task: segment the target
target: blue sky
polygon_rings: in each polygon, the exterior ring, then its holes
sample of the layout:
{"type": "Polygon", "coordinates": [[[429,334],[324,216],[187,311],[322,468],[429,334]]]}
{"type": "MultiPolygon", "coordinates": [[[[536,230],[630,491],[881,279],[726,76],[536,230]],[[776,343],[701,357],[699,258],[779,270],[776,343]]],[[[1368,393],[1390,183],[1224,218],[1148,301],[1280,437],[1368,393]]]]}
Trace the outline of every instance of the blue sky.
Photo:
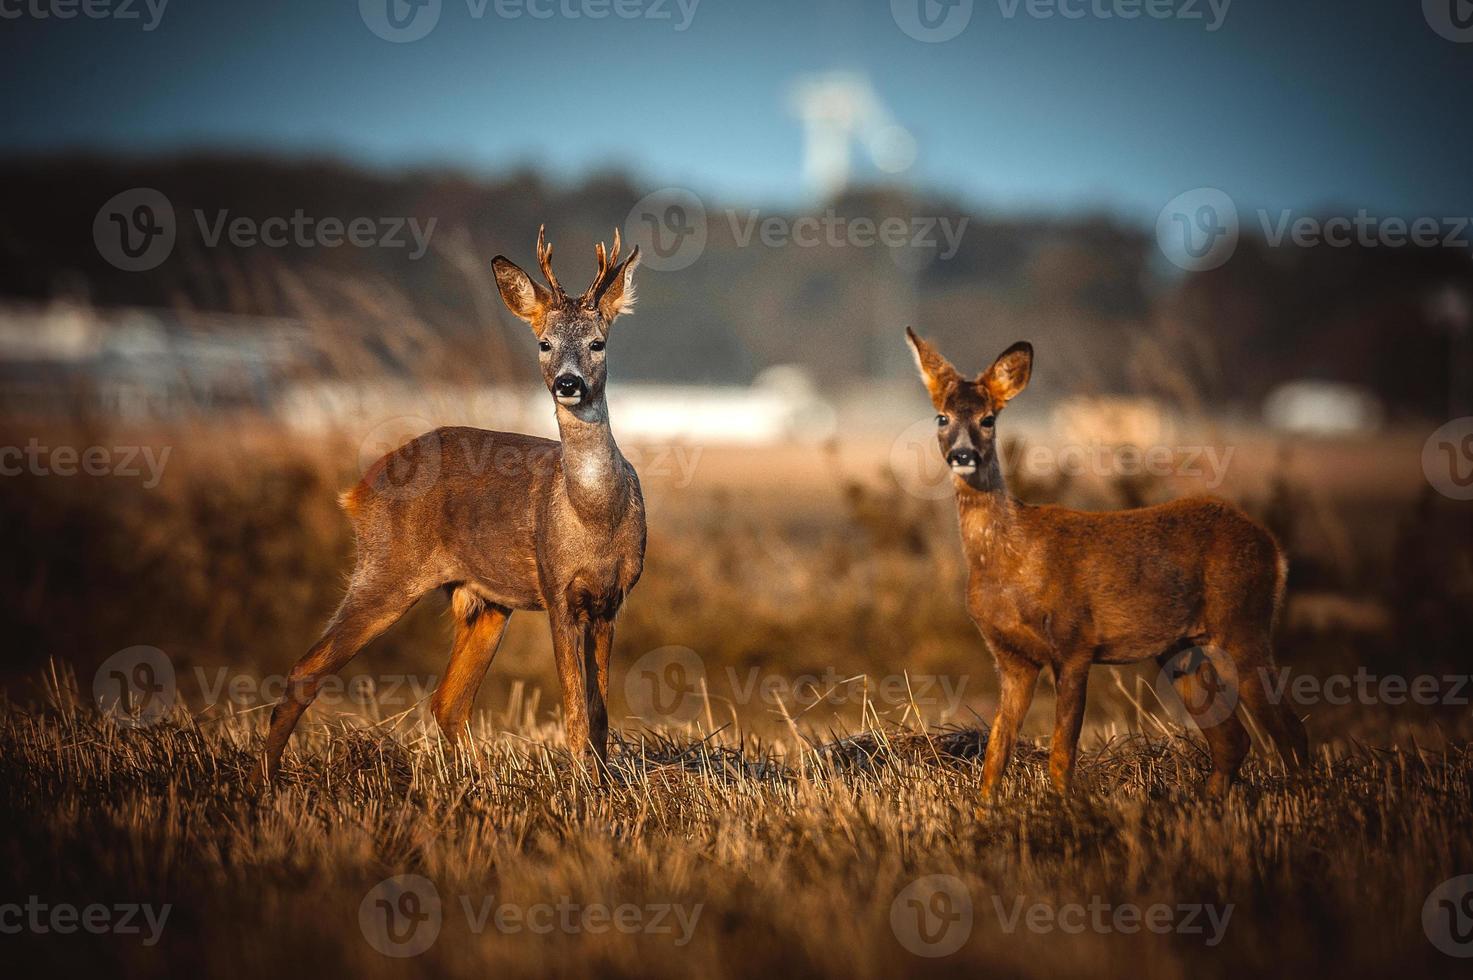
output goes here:
{"type": "MultiPolygon", "coordinates": [[[[1472,45],[1435,34],[1418,1],[1353,3],[1234,0],[1215,31],[1207,0],[1145,0],[1201,13],[1202,19],[1029,16],[1027,0],[977,0],[967,29],[944,43],[922,43],[902,32],[888,0],[700,0],[684,31],[678,0],[617,0],[654,17],[622,18],[499,16],[493,0],[475,17],[479,0],[445,0],[434,29],[413,43],[391,44],[368,30],[356,0],[266,5],[170,0],[152,31],[145,0],[131,0],[140,20],[37,17],[31,8],[53,0],[2,0],[0,7],[24,16],[0,20],[0,80],[7,94],[0,124],[0,153],[77,148],[143,154],[204,147],[335,155],[373,167],[447,165],[490,175],[523,165],[563,181],[606,168],[625,170],[648,189],[676,183],[737,203],[788,204],[803,200],[801,134],[785,93],[798,76],[836,70],[864,73],[896,119],[916,135],[920,157],[904,178],[996,211],[1102,209],[1148,223],[1176,193],[1199,186],[1219,186],[1248,207],[1354,210],[1406,216],[1473,214],[1472,45]]],[[[1062,0],[1086,11],[1132,0],[1062,0]]],[[[530,0],[559,7],[616,0],[530,0]]]]}

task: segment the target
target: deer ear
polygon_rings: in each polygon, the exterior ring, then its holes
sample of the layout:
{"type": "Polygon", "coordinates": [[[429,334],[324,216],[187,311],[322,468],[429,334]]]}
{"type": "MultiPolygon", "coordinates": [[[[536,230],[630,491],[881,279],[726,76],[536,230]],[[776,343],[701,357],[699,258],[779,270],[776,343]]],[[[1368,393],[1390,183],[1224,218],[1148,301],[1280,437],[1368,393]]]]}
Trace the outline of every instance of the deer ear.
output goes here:
{"type": "Polygon", "coordinates": [[[995,408],[1000,409],[1009,401],[1024,390],[1030,380],[1033,357],[1033,349],[1030,343],[1020,341],[1014,344],[1001,354],[991,366],[978,377],[979,383],[986,387],[995,404],[995,408]]]}
{"type": "Polygon", "coordinates": [[[620,315],[632,313],[636,299],[633,278],[633,274],[640,261],[640,248],[636,246],[626,261],[617,268],[609,285],[598,299],[598,308],[605,321],[610,324],[620,315]]]}
{"type": "Polygon", "coordinates": [[[934,404],[940,411],[947,389],[960,379],[960,375],[946,359],[927,342],[918,336],[911,328],[907,326],[906,334],[920,374],[934,404]]]}
{"type": "Polygon", "coordinates": [[[499,254],[492,261],[493,271],[501,298],[512,313],[529,324],[550,305],[552,295],[547,289],[536,282],[514,263],[499,254]]]}

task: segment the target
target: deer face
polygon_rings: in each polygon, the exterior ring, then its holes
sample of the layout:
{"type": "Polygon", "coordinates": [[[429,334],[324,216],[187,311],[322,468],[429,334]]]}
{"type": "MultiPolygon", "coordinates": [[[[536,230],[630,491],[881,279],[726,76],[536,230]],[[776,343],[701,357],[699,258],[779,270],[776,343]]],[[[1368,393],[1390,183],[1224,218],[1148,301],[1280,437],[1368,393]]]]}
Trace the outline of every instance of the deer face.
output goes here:
{"type": "Polygon", "coordinates": [[[577,309],[551,311],[543,320],[543,329],[538,333],[539,365],[544,379],[557,404],[574,409],[586,402],[595,403],[602,398],[606,379],[606,359],[605,352],[609,325],[598,315],[577,309]]]}
{"type": "Polygon", "coordinates": [[[921,375],[935,408],[939,447],[953,474],[965,480],[985,468],[990,468],[996,460],[996,421],[998,415],[1010,400],[1023,390],[1031,375],[1032,347],[1024,341],[1012,345],[986,370],[974,379],[965,378],[933,347],[907,327],[907,336],[921,375]]]}
{"type": "Polygon", "coordinates": [[[537,251],[540,265],[548,284],[544,288],[508,259],[497,255],[492,264],[501,297],[511,311],[530,325],[538,342],[540,366],[544,381],[557,404],[577,414],[602,403],[606,378],[605,350],[611,325],[617,317],[632,310],[634,302],[633,273],[639,262],[639,248],[635,248],[624,262],[619,262],[620,234],[616,228],[612,251],[607,253],[602,243],[595,248],[599,273],[582,296],[574,300],[563,291],[551,267],[552,246],[545,244],[544,232],[540,230],[537,251]]]}

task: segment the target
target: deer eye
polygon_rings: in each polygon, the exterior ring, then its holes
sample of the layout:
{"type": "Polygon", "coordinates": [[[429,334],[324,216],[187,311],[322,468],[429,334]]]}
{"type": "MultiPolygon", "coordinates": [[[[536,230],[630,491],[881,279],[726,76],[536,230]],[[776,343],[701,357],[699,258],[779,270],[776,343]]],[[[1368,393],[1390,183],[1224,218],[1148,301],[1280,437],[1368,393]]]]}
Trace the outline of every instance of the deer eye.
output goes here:
{"type": "Polygon", "coordinates": [[[604,341],[595,340],[589,344],[589,349],[594,352],[600,352],[605,350],[606,345],[604,341]]]}
{"type": "Polygon", "coordinates": [[[949,424],[949,418],[943,414],[937,414],[936,419],[938,427],[943,427],[949,424]]]}
{"type": "Polygon", "coordinates": [[[981,425],[986,428],[992,428],[995,424],[995,416],[990,415],[985,417],[981,421],[981,425]]]}
{"type": "Polygon", "coordinates": [[[543,352],[548,352],[552,350],[552,346],[550,342],[544,340],[539,342],[539,349],[543,352]]]}

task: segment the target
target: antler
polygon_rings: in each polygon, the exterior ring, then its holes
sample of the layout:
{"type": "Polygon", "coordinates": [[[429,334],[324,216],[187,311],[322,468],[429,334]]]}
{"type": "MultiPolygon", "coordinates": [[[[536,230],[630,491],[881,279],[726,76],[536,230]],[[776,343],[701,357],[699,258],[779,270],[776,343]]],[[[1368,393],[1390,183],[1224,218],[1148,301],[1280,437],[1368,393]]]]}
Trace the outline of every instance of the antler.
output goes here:
{"type": "Polygon", "coordinates": [[[545,224],[540,226],[537,247],[537,253],[538,261],[544,276],[555,297],[560,300],[565,300],[566,296],[552,268],[553,245],[545,242],[545,224]]]}
{"type": "Polygon", "coordinates": [[[614,228],[612,251],[607,254],[603,242],[598,243],[595,248],[598,265],[598,271],[596,277],[583,296],[581,302],[586,305],[595,305],[599,297],[612,282],[616,273],[621,250],[620,229],[614,228]]]}

